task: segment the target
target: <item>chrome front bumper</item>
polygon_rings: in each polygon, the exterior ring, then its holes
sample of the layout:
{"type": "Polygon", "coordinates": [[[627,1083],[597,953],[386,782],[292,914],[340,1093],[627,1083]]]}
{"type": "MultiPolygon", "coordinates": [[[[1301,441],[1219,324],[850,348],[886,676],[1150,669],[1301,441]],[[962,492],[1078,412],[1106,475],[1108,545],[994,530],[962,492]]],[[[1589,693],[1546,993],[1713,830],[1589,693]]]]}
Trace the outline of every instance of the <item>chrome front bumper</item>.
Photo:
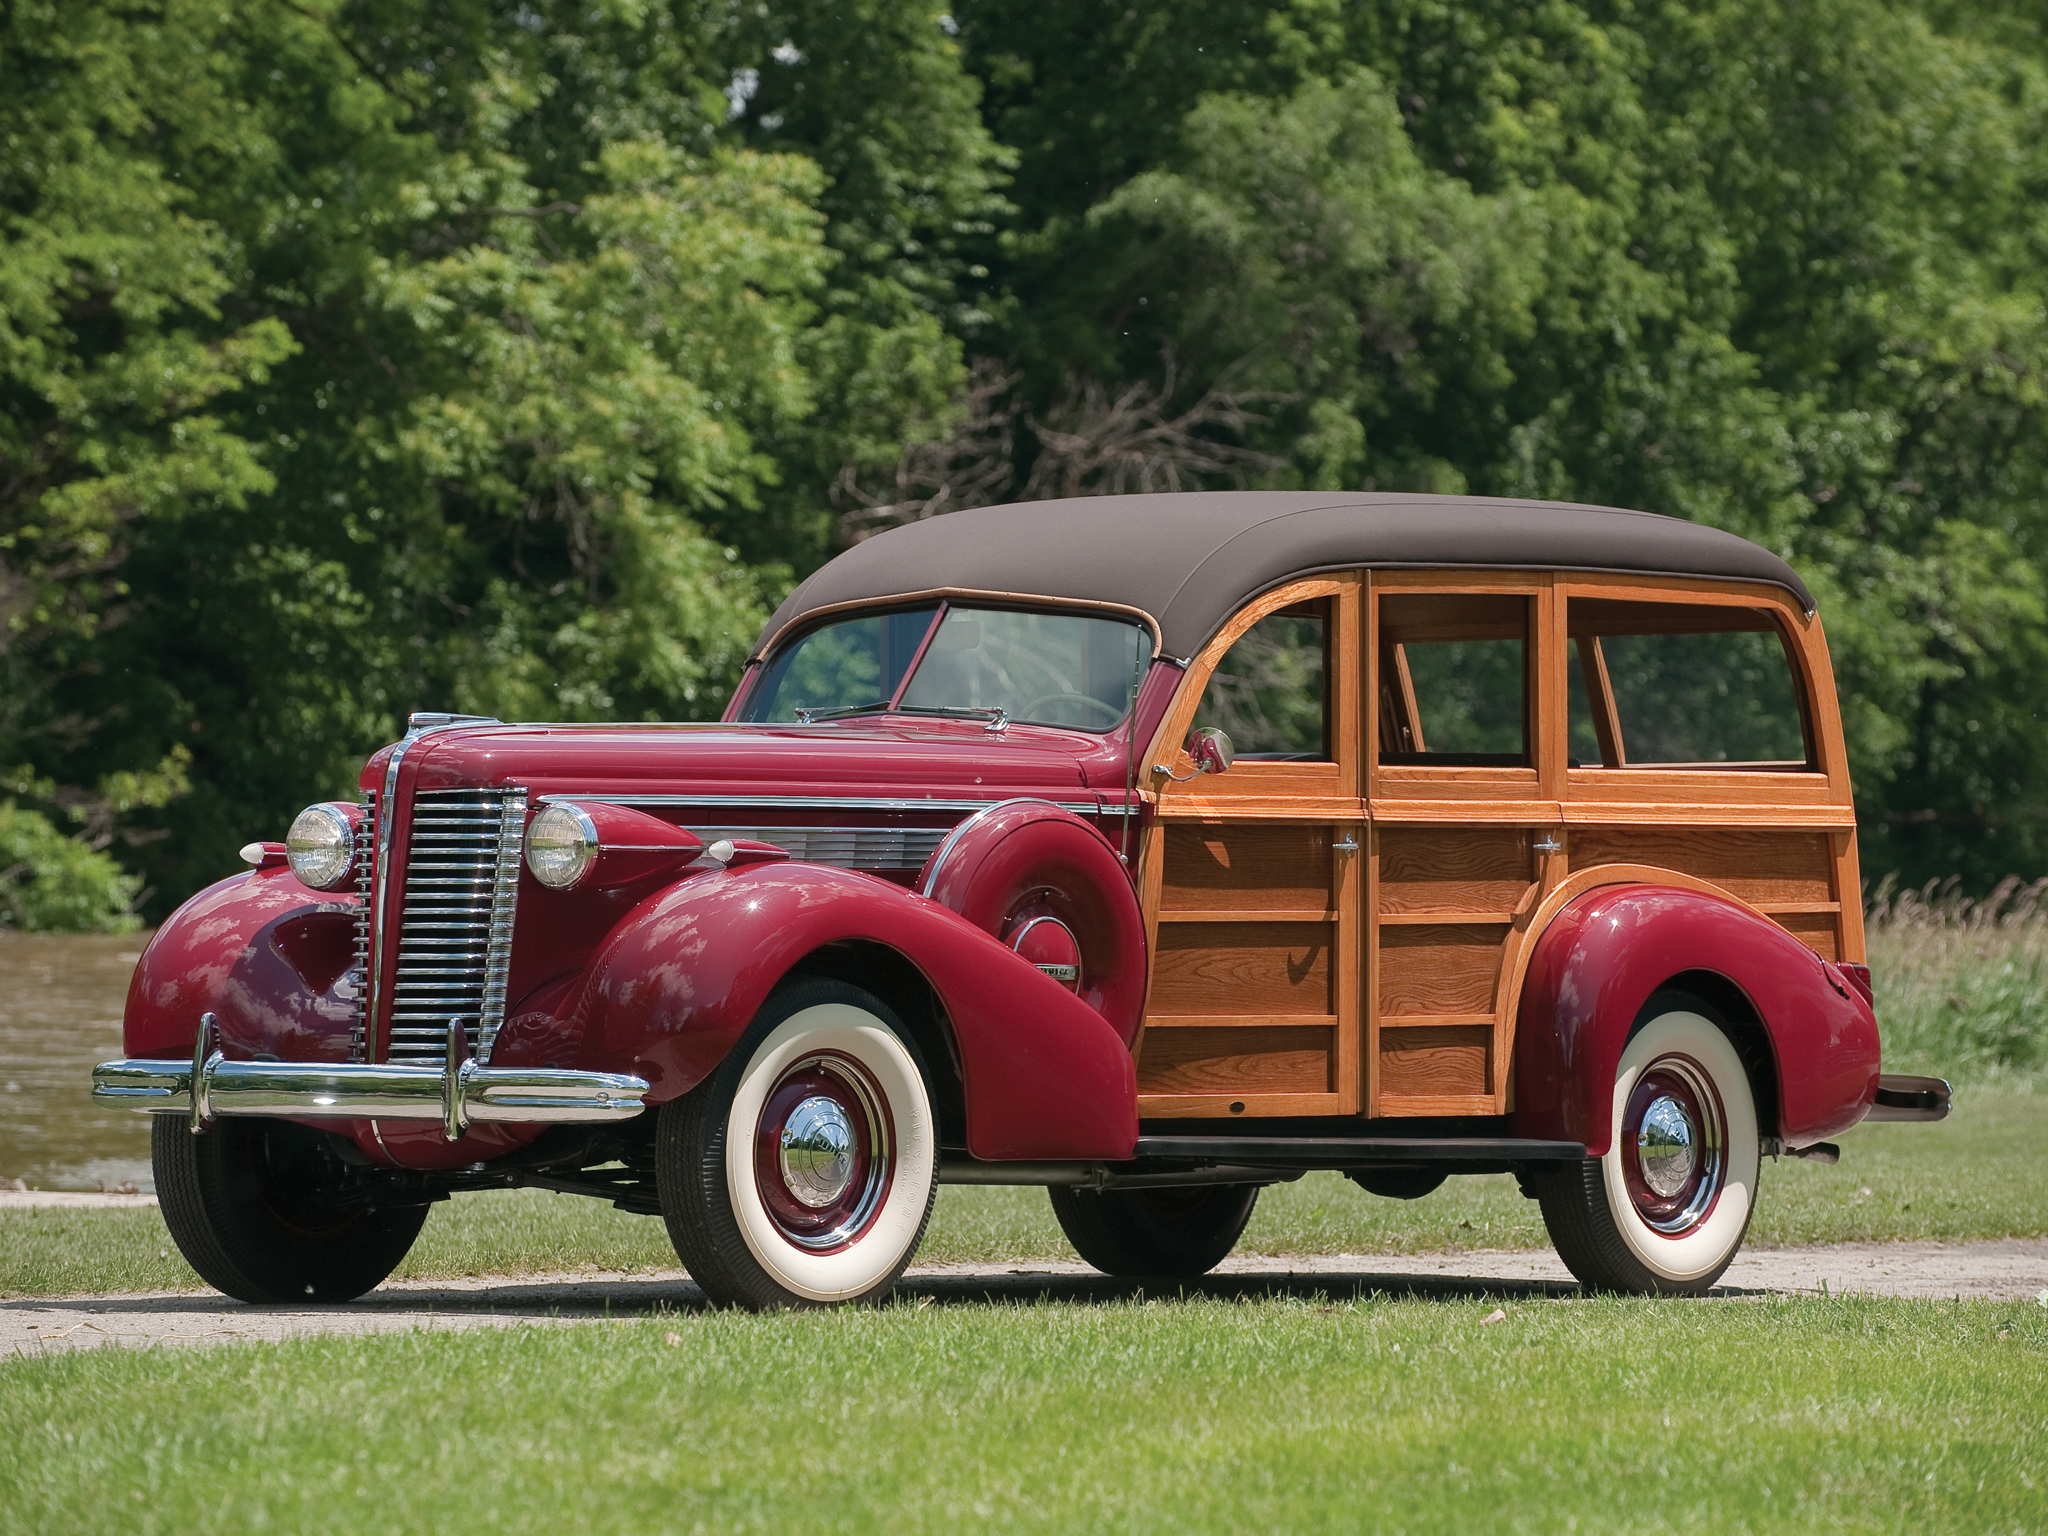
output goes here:
{"type": "Polygon", "coordinates": [[[642,1111],[649,1083],[635,1076],[548,1068],[494,1068],[461,1058],[459,1031],[452,1031],[447,1067],[228,1060],[213,1046],[213,1015],[203,1016],[192,1061],[131,1059],[102,1063],[93,1070],[93,1100],[143,1113],[186,1115],[196,1133],[221,1116],[437,1121],[452,1140],[473,1124],[614,1122],[632,1119],[642,1111]]]}

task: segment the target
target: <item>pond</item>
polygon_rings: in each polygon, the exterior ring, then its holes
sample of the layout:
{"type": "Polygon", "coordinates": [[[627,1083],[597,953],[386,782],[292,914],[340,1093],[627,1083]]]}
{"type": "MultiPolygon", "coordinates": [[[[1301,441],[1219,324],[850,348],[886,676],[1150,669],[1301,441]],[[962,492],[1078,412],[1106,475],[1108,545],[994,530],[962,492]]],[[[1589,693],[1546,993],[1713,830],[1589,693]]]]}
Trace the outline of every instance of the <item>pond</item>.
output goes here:
{"type": "Polygon", "coordinates": [[[153,1188],[146,1117],[96,1106],[89,1095],[93,1065],[122,1055],[122,1014],[129,980],[149,935],[31,935],[0,932],[0,1176],[47,1189],[153,1188]]]}

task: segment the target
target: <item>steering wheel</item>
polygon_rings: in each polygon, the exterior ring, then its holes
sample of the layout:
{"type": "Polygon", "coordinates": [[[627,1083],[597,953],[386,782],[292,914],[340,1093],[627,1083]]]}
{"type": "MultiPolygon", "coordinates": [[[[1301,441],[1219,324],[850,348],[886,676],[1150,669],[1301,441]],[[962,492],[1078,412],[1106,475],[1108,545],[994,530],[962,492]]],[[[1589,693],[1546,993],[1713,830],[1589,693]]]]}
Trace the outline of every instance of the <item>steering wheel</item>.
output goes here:
{"type": "Polygon", "coordinates": [[[1056,691],[1031,700],[1018,711],[1019,718],[1029,720],[1037,719],[1042,708],[1061,703],[1076,704],[1099,711],[1106,718],[1104,728],[1113,727],[1123,719],[1123,709],[1090,695],[1069,691],[1056,691]]]}

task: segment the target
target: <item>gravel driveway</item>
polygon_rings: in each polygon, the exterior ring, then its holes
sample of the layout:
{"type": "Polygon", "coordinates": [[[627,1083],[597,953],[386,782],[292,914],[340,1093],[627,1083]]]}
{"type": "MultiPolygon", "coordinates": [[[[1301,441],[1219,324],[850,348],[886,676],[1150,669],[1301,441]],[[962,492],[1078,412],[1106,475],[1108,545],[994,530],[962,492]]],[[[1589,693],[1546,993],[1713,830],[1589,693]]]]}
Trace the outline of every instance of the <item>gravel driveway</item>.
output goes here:
{"type": "MultiPolygon", "coordinates": [[[[557,1326],[699,1309],[703,1297],[681,1270],[627,1275],[588,1273],[449,1281],[392,1282],[346,1307],[250,1307],[209,1292],[0,1300],[0,1354],[13,1357],[106,1344],[205,1344],[279,1340],[318,1334],[359,1334],[517,1326],[557,1326]]],[[[1441,1254],[1234,1257],[1202,1281],[1164,1285],[1109,1280],[1078,1263],[1047,1262],[1024,1266],[920,1265],[901,1285],[898,1296],[943,1306],[1047,1299],[1081,1305],[1149,1294],[1363,1296],[1379,1293],[1458,1299],[1571,1297],[1579,1290],[1551,1252],[1467,1251],[1441,1254]]],[[[1730,1299],[1780,1294],[1858,1293],[1898,1297],[2006,1301],[2048,1298],[2048,1238],[1960,1244],[1909,1243],[1745,1250],[1715,1294],[1730,1299]]]]}

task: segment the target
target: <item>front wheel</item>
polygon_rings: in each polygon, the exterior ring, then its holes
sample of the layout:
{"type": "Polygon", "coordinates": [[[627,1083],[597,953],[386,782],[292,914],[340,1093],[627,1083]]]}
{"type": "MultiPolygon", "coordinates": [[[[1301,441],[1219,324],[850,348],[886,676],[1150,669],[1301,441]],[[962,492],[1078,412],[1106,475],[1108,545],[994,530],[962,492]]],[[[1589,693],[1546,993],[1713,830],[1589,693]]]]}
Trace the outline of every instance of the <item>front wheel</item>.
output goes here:
{"type": "Polygon", "coordinates": [[[1095,1190],[1053,1185],[1048,1191],[1056,1218],[1074,1248],[1088,1264],[1111,1276],[1192,1278],[1209,1272],[1230,1253],[1248,1222],[1259,1193],[1259,1184],[1235,1184],[1135,1190],[1095,1190]]]}
{"type": "Polygon", "coordinates": [[[1590,1288],[1641,1294],[1703,1294],[1721,1276],[1742,1244],[1753,1211],[1760,1169],[1760,1145],[1753,1093],[1744,1066],[1725,1032],[1701,1014],[1678,1009],[1654,1017],[1627,1042],[1613,1089],[1612,1137],[1606,1155],[1561,1171],[1535,1186],[1553,1245],[1571,1272],[1590,1288]]]}
{"type": "Polygon", "coordinates": [[[779,988],[720,1067],[688,1094],[661,1107],[657,1130],[657,1191],[666,1224],[681,1261],[713,1303],[762,1310],[873,1300],[891,1291],[911,1260],[929,1219],[937,1187],[938,1145],[930,1095],[918,1051],[894,1014],[873,995],[840,981],[810,978],[779,988]]]}
{"type": "Polygon", "coordinates": [[[426,1204],[378,1205],[354,1170],[335,1155],[327,1134],[298,1124],[264,1119],[229,1119],[194,1137],[183,1117],[154,1116],[152,1126],[152,1162],[161,1212],[177,1248],[205,1282],[228,1295],[253,1304],[350,1301],[380,1284],[407,1254],[426,1220],[426,1204]]]}

